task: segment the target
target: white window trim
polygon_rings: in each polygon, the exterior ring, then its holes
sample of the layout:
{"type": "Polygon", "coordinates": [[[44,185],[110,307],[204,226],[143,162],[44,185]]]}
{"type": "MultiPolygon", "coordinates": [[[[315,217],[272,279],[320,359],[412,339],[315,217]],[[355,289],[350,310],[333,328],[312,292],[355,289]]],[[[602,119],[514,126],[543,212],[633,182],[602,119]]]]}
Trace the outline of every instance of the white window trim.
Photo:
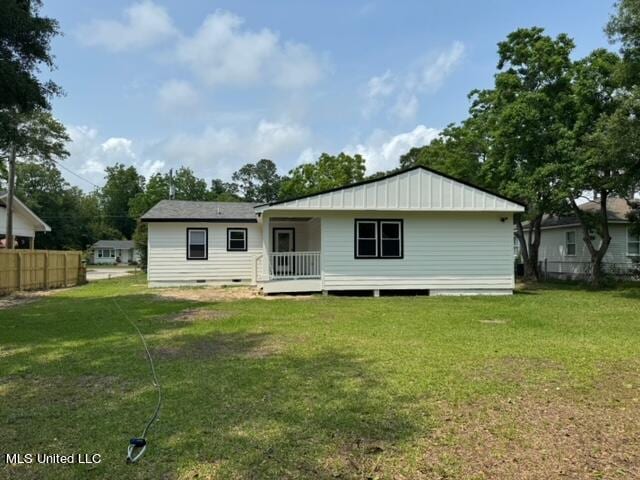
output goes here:
{"type": "Polygon", "coordinates": [[[640,235],[637,236],[637,240],[631,241],[630,229],[631,229],[628,225],[626,229],[627,237],[626,246],[627,256],[632,257],[639,257],[640,255],[640,235]],[[631,253],[629,250],[629,244],[632,243],[638,243],[638,245],[639,253],[631,253]]]}
{"type": "Polygon", "coordinates": [[[356,220],[356,258],[378,258],[379,245],[378,224],[377,220],[356,220]],[[368,238],[366,237],[361,240],[375,240],[375,250],[373,255],[361,255],[359,251],[359,243],[361,239],[359,235],[359,224],[373,224],[374,228],[374,238],[368,238]]]}
{"type": "MultiPolygon", "coordinates": [[[[247,240],[248,234],[248,229],[244,228],[227,228],[227,251],[243,252],[248,250],[248,244],[247,240]],[[242,233],[243,239],[242,238],[243,244],[243,248],[231,248],[231,234],[234,232],[238,232],[242,233]]],[[[233,241],[241,241],[238,239],[233,239],[233,241]]]]}
{"type": "Polygon", "coordinates": [[[208,230],[203,228],[201,229],[195,228],[191,228],[188,230],[187,241],[187,260],[208,260],[208,230]],[[204,247],[203,256],[192,256],[190,248],[192,244],[191,237],[193,232],[200,232],[204,233],[204,244],[197,243],[193,243],[193,245],[203,245],[204,247]]]}
{"type": "Polygon", "coordinates": [[[403,258],[403,237],[402,239],[403,231],[403,222],[396,220],[380,220],[380,249],[379,253],[381,258],[403,258]],[[395,240],[399,242],[399,255],[383,255],[383,247],[382,226],[385,224],[393,224],[398,225],[398,232],[399,236],[397,238],[389,239],[387,240],[395,240]]]}
{"type": "Polygon", "coordinates": [[[565,232],[565,256],[574,257],[577,255],[577,243],[578,245],[577,238],[577,234],[576,230],[570,230],[565,232]],[[567,247],[571,244],[568,241],[568,234],[573,232],[574,236],[574,243],[573,241],[574,248],[574,252],[573,254],[567,253],[569,252],[569,248],[567,247]]]}

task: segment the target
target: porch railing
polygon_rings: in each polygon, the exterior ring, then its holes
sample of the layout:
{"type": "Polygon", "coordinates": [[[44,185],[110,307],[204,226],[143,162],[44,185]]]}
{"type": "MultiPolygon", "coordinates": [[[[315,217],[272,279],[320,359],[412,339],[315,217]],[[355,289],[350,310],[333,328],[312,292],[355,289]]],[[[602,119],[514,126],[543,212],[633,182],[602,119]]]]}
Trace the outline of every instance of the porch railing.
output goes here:
{"type": "Polygon", "coordinates": [[[320,260],[320,252],[271,252],[268,256],[269,279],[275,280],[280,279],[317,278],[321,277],[320,260]]]}

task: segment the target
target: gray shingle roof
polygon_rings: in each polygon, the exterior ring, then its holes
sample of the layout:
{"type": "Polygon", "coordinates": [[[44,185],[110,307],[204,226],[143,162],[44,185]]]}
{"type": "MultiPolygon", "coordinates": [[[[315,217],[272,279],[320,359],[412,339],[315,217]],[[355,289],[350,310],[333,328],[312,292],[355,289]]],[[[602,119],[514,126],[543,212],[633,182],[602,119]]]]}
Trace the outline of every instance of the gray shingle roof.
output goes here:
{"type": "Polygon", "coordinates": [[[125,250],[134,248],[134,240],[100,240],[91,247],[96,248],[108,248],[121,249],[125,250]]]}
{"type": "Polygon", "coordinates": [[[162,200],[142,216],[141,220],[145,222],[165,221],[235,221],[256,222],[255,203],[243,202],[218,202],[196,201],[162,200]]]}
{"type": "MultiPolygon", "coordinates": [[[[627,215],[631,210],[625,199],[617,197],[610,197],[607,201],[607,212],[609,220],[615,222],[629,222],[627,215]]],[[[578,225],[579,223],[578,218],[574,215],[544,215],[541,226],[543,228],[548,228],[578,225]]],[[[589,201],[579,206],[581,210],[591,213],[596,213],[600,211],[600,207],[599,202],[589,201]]]]}

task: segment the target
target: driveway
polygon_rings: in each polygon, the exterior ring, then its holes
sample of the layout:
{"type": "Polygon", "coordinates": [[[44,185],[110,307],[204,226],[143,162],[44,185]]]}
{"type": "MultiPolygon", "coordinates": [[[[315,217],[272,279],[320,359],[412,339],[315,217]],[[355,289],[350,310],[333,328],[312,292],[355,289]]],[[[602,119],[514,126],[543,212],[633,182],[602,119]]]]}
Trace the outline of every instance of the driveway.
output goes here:
{"type": "Polygon", "coordinates": [[[87,281],[91,282],[92,281],[114,278],[122,277],[132,275],[134,267],[129,266],[125,267],[107,267],[89,266],[87,269],[87,281]]]}

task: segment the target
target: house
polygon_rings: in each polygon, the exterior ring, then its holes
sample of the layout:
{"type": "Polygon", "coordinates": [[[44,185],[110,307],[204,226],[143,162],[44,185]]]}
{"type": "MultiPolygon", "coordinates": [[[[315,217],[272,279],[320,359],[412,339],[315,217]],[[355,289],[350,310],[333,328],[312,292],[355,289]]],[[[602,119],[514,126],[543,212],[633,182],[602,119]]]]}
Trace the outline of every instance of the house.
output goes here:
{"type": "Polygon", "coordinates": [[[140,252],[135,246],[133,240],[100,240],[91,246],[91,263],[96,264],[128,264],[140,262],[140,252]]]}
{"type": "Polygon", "coordinates": [[[427,168],[416,166],[381,177],[294,199],[266,204],[176,201],[162,200],[141,217],[148,225],[148,280],[151,287],[183,285],[246,283],[257,285],[266,293],[294,292],[371,291],[376,295],[385,290],[422,290],[434,295],[481,294],[511,294],[514,286],[512,234],[514,213],[525,211],[522,204],[427,168]]]}
{"type": "MultiPolygon", "coordinates": [[[[544,215],[541,225],[541,240],[539,252],[539,260],[542,270],[550,277],[569,279],[580,279],[588,275],[591,263],[588,249],[583,239],[584,233],[576,215],[559,216],[555,215],[544,215]]],[[[640,260],[640,236],[632,234],[627,216],[630,211],[630,207],[624,198],[612,197],[607,200],[607,208],[611,241],[607,252],[603,260],[603,267],[606,272],[620,276],[628,276],[634,264],[634,259],[640,260]]],[[[589,201],[579,206],[581,210],[591,213],[600,213],[600,203],[595,201],[589,201]]]]}
{"type": "MultiPolygon", "coordinates": [[[[12,215],[13,225],[14,248],[25,249],[34,249],[35,238],[36,232],[50,232],[51,228],[18,198],[14,196],[13,211],[12,215]]],[[[7,192],[0,192],[0,248],[6,248],[7,210],[7,192]]]]}

